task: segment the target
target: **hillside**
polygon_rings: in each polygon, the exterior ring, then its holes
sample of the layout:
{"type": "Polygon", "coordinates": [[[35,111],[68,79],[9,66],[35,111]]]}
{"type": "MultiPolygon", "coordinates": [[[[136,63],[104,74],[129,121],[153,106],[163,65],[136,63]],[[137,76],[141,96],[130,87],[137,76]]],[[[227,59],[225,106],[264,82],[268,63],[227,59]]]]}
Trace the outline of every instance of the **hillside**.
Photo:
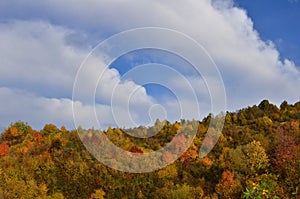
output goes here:
{"type": "MultiPolygon", "coordinates": [[[[125,130],[137,134],[142,134],[146,132],[155,132],[156,128],[161,130],[154,137],[144,139],[135,138],[125,133],[124,129],[110,128],[103,132],[92,129],[84,130],[85,134],[80,138],[76,130],[68,130],[64,127],[57,127],[52,124],[46,124],[42,130],[34,130],[26,123],[20,121],[13,123],[5,129],[0,138],[0,198],[38,198],[42,199],[51,198],[87,199],[92,198],[231,198],[300,198],[300,101],[294,104],[282,103],[279,108],[265,100],[259,104],[226,114],[223,131],[212,151],[205,158],[199,158],[198,153],[209,125],[212,115],[208,116],[201,121],[182,121],[173,123],[157,121],[154,127],[141,127],[125,130]],[[97,133],[103,133],[116,145],[124,149],[138,154],[159,150],[172,140],[179,128],[197,132],[192,144],[188,150],[177,160],[172,164],[160,170],[147,173],[128,173],[115,170],[104,165],[91,155],[86,149],[84,145],[94,140],[97,133]]],[[[188,140],[188,135],[183,133],[181,139],[188,140]]],[[[168,159],[168,153],[163,157],[168,159]]]]}

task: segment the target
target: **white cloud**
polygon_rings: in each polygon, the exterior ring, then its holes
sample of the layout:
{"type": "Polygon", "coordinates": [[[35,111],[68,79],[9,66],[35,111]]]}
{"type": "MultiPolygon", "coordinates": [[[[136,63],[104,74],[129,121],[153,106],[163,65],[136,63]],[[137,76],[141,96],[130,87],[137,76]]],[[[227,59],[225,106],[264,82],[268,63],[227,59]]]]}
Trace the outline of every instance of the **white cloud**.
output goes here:
{"type": "MultiPolygon", "coordinates": [[[[1,118],[1,126],[6,126],[11,122],[18,120],[27,121],[35,127],[40,128],[46,123],[53,123],[70,127],[74,127],[72,108],[72,91],[77,71],[81,63],[88,54],[90,49],[81,49],[66,42],[68,37],[73,31],[41,21],[25,22],[27,21],[13,21],[8,23],[0,24],[0,36],[1,40],[0,55],[1,64],[0,65],[1,72],[0,77],[2,86],[0,90],[1,118]]],[[[103,61],[96,58],[87,59],[89,67],[81,75],[76,88],[79,94],[75,98],[82,101],[74,103],[75,110],[79,113],[77,119],[76,125],[81,125],[87,128],[93,126],[98,126],[98,122],[94,117],[94,110],[98,116],[99,123],[102,128],[111,125],[115,125],[110,107],[110,99],[114,87],[119,84],[120,90],[116,96],[117,104],[123,103],[123,99],[133,90],[140,86],[130,81],[124,83],[120,83],[120,74],[114,69],[105,70],[103,74],[101,83],[98,88],[96,94],[96,100],[102,101],[93,108],[94,98],[94,92],[93,88],[97,86],[97,81],[100,74],[106,66],[103,61]]],[[[151,98],[147,96],[145,90],[141,89],[135,93],[135,103],[132,114],[136,114],[143,109],[138,108],[152,103],[151,98]]],[[[124,106],[120,106],[116,108],[116,112],[125,112],[124,106]]]]}
{"type": "Polygon", "coordinates": [[[44,124],[50,123],[54,123],[60,125],[72,126],[72,108],[70,99],[60,99],[39,97],[24,91],[19,90],[15,90],[3,87],[0,87],[0,102],[1,104],[0,108],[1,116],[0,114],[1,126],[6,125],[19,120],[24,121],[28,121],[32,125],[39,128],[42,128],[44,124]]]}
{"type": "MultiPolygon", "coordinates": [[[[95,106],[91,104],[85,104],[79,101],[72,101],[71,99],[63,98],[52,98],[40,97],[28,92],[20,90],[6,88],[1,86],[0,91],[0,109],[0,115],[1,127],[3,128],[12,122],[19,121],[19,120],[27,122],[31,125],[40,130],[45,124],[52,123],[61,126],[66,126],[70,128],[75,128],[79,125],[85,128],[89,128],[93,127],[98,128],[106,128],[109,126],[116,126],[116,122],[114,117],[121,118],[117,115],[113,116],[111,108],[109,105],[97,104],[95,106]],[[72,106],[74,107],[76,118],[76,123],[74,123],[72,106]]],[[[118,115],[126,115],[127,113],[125,108],[120,106],[115,106],[114,109],[118,115]]],[[[131,111],[131,115],[140,115],[139,111],[144,110],[139,107],[134,107],[131,111]]],[[[127,121],[126,127],[133,124],[127,121]]],[[[144,118],[139,122],[146,122],[144,118]]]]}
{"type": "Polygon", "coordinates": [[[1,71],[0,76],[0,81],[2,85],[24,89],[28,89],[34,92],[38,92],[51,97],[62,96],[70,96],[73,82],[73,78],[76,73],[78,67],[86,54],[87,53],[67,45],[65,38],[72,33],[72,31],[61,27],[53,26],[48,23],[40,21],[33,22],[19,21],[12,21],[14,22],[0,23],[0,36],[1,40],[0,51],[0,67],[1,71]]]}

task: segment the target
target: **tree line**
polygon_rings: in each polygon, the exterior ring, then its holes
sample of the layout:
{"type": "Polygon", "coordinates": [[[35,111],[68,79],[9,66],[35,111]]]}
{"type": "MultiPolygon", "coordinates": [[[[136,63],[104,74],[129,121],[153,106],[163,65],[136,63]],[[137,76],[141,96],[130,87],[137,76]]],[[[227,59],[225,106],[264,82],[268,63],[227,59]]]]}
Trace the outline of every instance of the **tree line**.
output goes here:
{"type": "MultiPolygon", "coordinates": [[[[300,198],[300,102],[289,104],[285,101],[278,107],[264,99],[260,104],[249,107],[233,112],[226,112],[224,128],[213,150],[205,157],[199,158],[198,153],[207,132],[210,121],[214,116],[209,115],[200,121],[189,121],[183,120],[173,123],[157,120],[153,127],[139,127],[130,129],[110,128],[104,131],[92,129],[83,129],[67,130],[64,126],[58,127],[52,124],[46,124],[42,130],[34,130],[27,123],[19,121],[11,124],[2,133],[0,139],[0,198],[31,198],[49,199],[76,198],[85,199],[102,198],[205,198],[300,198]],[[191,145],[183,155],[173,163],[162,169],[153,172],[136,174],[123,172],[107,167],[90,154],[85,145],[91,143],[97,145],[97,135],[102,132],[117,146],[137,154],[159,150],[172,140],[177,133],[179,128],[183,132],[179,140],[184,141],[189,139],[189,134],[184,132],[197,132],[191,145]],[[151,137],[143,139],[130,136],[128,132],[136,135],[155,134],[151,137]],[[84,135],[80,135],[79,131],[84,131],[84,135]]],[[[167,160],[173,155],[165,153],[162,157],[167,160]]]]}

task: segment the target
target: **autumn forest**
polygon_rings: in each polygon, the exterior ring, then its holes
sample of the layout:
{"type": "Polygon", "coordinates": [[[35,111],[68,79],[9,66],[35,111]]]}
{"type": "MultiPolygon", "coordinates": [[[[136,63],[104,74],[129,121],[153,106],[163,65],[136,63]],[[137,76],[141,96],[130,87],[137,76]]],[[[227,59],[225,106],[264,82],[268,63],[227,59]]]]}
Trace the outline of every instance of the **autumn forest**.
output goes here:
{"type": "MultiPolygon", "coordinates": [[[[59,199],[134,198],[192,198],[247,198],[300,198],[300,102],[291,105],[285,101],[279,106],[273,105],[268,100],[264,100],[259,104],[233,112],[226,112],[224,127],[216,145],[205,157],[199,158],[198,153],[213,115],[209,115],[200,121],[189,121],[183,120],[173,123],[157,120],[153,127],[139,127],[129,130],[137,134],[147,131],[154,132],[159,128],[159,132],[152,137],[144,139],[136,138],[125,133],[124,129],[116,128],[110,128],[101,132],[94,129],[82,129],[68,130],[64,126],[58,127],[52,124],[47,124],[40,130],[34,130],[27,122],[19,121],[13,123],[3,130],[0,139],[0,198],[6,199],[17,198],[32,199],[30,198],[48,199],[52,198],[59,199]],[[145,173],[134,173],[118,171],[103,164],[90,154],[85,145],[93,140],[97,134],[103,133],[116,145],[126,150],[139,154],[155,151],[162,148],[176,135],[178,128],[197,132],[190,146],[179,159],[162,169],[145,173]],[[86,132],[84,137],[80,137],[79,130],[86,132]]],[[[188,139],[188,135],[182,134],[181,140],[188,139]]],[[[162,157],[168,159],[168,153],[162,157]]]]}

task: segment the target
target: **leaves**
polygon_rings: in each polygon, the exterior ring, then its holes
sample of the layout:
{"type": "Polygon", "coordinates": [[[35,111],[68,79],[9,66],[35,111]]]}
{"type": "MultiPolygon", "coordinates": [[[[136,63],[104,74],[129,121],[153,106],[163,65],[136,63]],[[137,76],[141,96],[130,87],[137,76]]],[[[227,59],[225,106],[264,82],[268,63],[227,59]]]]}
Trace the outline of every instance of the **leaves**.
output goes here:
{"type": "Polygon", "coordinates": [[[9,152],[10,149],[7,143],[8,142],[4,142],[0,144],[0,157],[2,157],[6,156],[9,152]]]}
{"type": "MultiPolygon", "coordinates": [[[[217,143],[206,157],[199,158],[199,149],[202,145],[208,149],[216,142],[215,137],[209,136],[205,139],[210,122],[216,120],[212,114],[200,121],[194,121],[183,120],[173,123],[157,120],[154,127],[139,127],[130,129],[110,128],[105,131],[90,129],[68,130],[64,127],[58,128],[53,124],[46,124],[42,130],[38,131],[34,130],[27,124],[23,122],[17,122],[8,126],[0,136],[0,198],[33,198],[46,199],[81,198],[85,199],[94,198],[235,198],[300,198],[300,116],[300,101],[293,105],[284,102],[279,109],[265,100],[257,106],[248,107],[232,113],[227,113],[224,129],[217,143]],[[142,162],[141,164],[158,164],[164,162],[173,162],[164,168],[150,173],[126,173],[114,170],[106,166],[93,157],[85,147],[95,150],[99,150],[101,146],[105,146],[99,135],[104,135],[119,147],[131,152],[138,156],[158,150],[168,145],[171,151],[161,149],[161,162],[152,160],[142,162]],[[144,139],[133,137],[125,132],[140,136],[153,135],[144,139]],[[176,155],[182,155],[178,160],[173,161],[176,155]],[[197,133],[195,138],[191,137],[192,133],[197,133]]],[[[98,151],[101,156],[112,149],[104,147],[102,151],[98,151]]],[[[212,125],[211,135],[217,135],[216,125],[212,125]]],[[[118,153],[115,152],[114,163],[118,165],[118,153]]]]}
{"type": "Polygon", "coordinates": [[[234,174],[233,172],[229,170],[224,170],[226,171],[223,171],[221,180],[219,182],[216,186],[216,190],[219,195],[223,197],[221,198],[235,198],[239,196],[242,190],[242,188],[241,184],[239,180],[234,179],[234,174]]]}
{"type": "Polygon", "coordinates": [[[269,164],[269,160],[267,155],[264,149],[258,141],[254,141],[246,145],[243,145],[239,146],[235,149],[230,149],[227,156],[230,163],[231,164],[227,166],[230,167],[235,171],[243,173],[249,175],[254,175],[258,173],[266,171],[267,168],[269,164]]]}

